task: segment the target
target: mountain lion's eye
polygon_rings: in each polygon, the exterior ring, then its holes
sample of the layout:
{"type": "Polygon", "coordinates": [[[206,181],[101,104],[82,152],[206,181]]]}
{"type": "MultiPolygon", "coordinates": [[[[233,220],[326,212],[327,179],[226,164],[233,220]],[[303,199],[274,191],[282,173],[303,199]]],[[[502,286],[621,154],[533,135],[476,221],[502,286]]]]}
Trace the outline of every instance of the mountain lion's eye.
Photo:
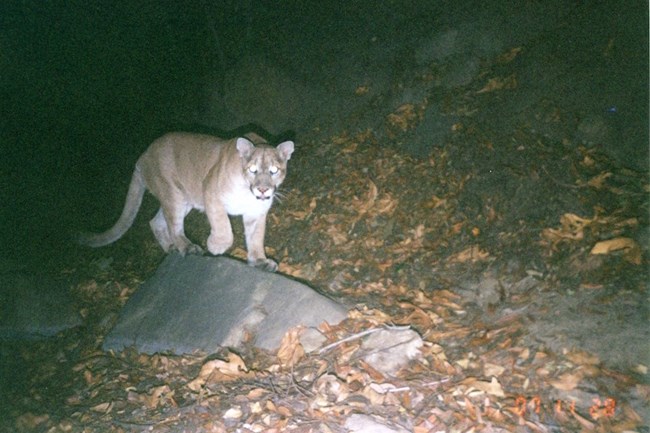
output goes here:
{"type": "Polygon", "coordinates": [[[277,174],[279,170],[278,167],[274,166],[271,166],[269,170],[272,175],[273,175],[277,174]]]}
{"type": "Polygon", "coordinates": [[[250,173],[255,174],[256,174],[258,170],[257,166],[253,164],[254,165],[249,166],[248,170],[249,170],[250,173]]]}

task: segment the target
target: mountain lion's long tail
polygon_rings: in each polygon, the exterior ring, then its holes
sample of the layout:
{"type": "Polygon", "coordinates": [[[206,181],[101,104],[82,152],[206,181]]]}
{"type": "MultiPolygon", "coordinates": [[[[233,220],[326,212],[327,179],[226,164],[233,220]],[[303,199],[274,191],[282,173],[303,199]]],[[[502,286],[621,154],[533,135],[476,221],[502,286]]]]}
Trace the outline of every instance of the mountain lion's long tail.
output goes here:
{"type": "Polygon", "coordinates": [[[102,233],[82,233],[78,235],[77,240],[80,244],[92,247],[99,247],[111,244],[123,236],[133,223],[141,205],[144,194],[146,189],[144,180],[138,168],[136,168],[132,177],[122,213],[119,219],[112,228],[102,233]]]}

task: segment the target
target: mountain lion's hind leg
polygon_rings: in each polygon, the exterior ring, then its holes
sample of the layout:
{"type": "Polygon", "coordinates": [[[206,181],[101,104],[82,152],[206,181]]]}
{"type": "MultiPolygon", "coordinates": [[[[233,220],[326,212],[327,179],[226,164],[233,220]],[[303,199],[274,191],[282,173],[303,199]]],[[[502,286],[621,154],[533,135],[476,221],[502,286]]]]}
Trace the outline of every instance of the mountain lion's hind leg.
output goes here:
{"type": "Polygon", "coordinates": [[[181,255],[190,254],[203,254],[203,249],[189,240],[185,235],[184,230],[184,219],[191,209],[189,206],[178,206],[168,207],[162,206],[162,213],[168,229],[168,235],[172,245],[181,255]]]}
{"type": "Polygon", "coordinates": [[[172,238],[171,238],[168,226],[163,213],[162,208],[160,208],[156,214],[153,219],[150,220],[149,224],[152,231],[159,244],[165,252],[169,252],[170,248],[173,244],[172,238]]]}

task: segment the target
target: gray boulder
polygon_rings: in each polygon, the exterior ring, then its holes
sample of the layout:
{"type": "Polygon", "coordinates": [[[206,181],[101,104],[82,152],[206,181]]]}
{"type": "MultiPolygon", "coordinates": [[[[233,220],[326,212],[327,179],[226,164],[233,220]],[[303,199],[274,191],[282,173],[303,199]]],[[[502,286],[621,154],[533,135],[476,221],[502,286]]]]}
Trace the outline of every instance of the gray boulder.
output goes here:
{"type": "Polygon", "coordinates": [[[67,286],[45,275],[32,275],[25,272],[7,272],[0,275],[0,339],[11,340],[37,339],[54,336],[61,331],[78,326],[82,321],[75,307],[67,286]]]}
{"type": "Polygon", "coordinates": [[[147,353],[165,352],[190,353],[196,350],[212,353],[220,347],[236,347],[241,345],[249,334],[253,337],[253,345],[268,350],[277,349],[283,336],[291,328],[300,324],[312,330],[304,335],[303,344],[308,352],[319,345],[317,326],[325,321],[332,324],[338,323],[346,317],[346,308],[301,283],[278,274],[265,272],[235,260],[224,257],[181,256],[173,253],[167,257],[153,276],[138,289],[126,304],[116,324],[104,341],[103,350],[121,350],[132,345],[139,351],[147,353]]]}

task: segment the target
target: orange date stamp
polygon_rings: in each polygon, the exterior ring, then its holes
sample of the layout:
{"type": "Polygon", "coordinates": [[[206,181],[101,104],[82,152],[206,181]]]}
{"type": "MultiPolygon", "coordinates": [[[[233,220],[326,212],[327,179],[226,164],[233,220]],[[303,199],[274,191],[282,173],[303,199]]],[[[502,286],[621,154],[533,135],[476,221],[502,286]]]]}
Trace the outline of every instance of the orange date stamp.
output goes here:
{"type": "MultiPolygon", "coordinates": [[[[607,398],[603,400],[595,397],[592,401],[593,404],[589,407],[589,415],[594,420],[598,420],[604,418],[614,418],[616,411],[616,401],[612,398],[607,398]]],[[[515,408],[514,412],[523,418],[529,410],[536,414],[540,414],[543,408],[542,401],[538,395],[531,398],[520,396],[515,399],[515,408]]],[[[576,401],[566,402],[559,400],[555,400],[552,405],[553,409],[556,414],[564,414],[567,412],[576,416],[576,401]]]]}

